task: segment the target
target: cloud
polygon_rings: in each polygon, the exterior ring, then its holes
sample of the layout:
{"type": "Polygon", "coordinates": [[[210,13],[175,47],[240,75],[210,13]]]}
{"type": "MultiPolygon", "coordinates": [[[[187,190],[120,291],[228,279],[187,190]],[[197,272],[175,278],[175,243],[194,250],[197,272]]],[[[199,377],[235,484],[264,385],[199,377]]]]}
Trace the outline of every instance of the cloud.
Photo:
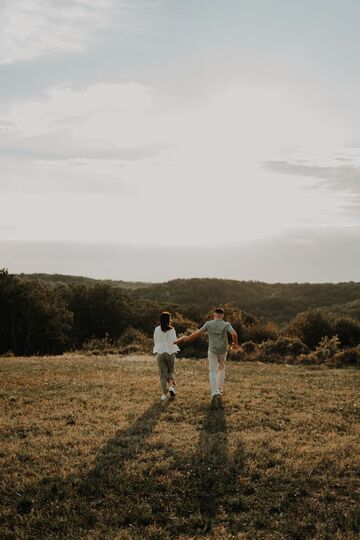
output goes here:
{"type": "Polygon", "coordinates": [[[333,191],[333,190],[351,193],[360,194],[360,165],[321,166],[302,162],[278,161],[263,162],[263,166],[268,170],[278,173],[290,175],[295,175],[312,178],[317,180],[317,186],[333,191]]]}
{"type": "Polygon", "coordinates": [[[35,136],[9,139],[4,139],[0,137],[0,155],[18,158],[23,158],[31,160],[45,160],[49,161],[70,160],[113,160],[130,161],[143,159],[160,156],[161,151],[167,147],[153,144],[134,146],[118,146],[108,141],[101,139],[83,139],[71,136],[65,129],[59,132],[35,136]]]}
{"type": "Polygon", "coordinates": [[[83,275],[95,277],[130,280],[161,281],[175,278],[206,277],[214,277],[238,279],[251,279],[272,282],[333,282],[354,280],[358,279],[357,270],[360,264],[360,251],[353,248],[360,243],[360,227],[324,229],[314,232],[312,228],[291,229],[285,234],[244,244],[222,245],[205,248],[177,247],[131,247],[122,243],[96,242],[46,242],[0,241],[0,267],[8,267],[11,272],[47,272],[83,275]]]}
{"type": "Polygon", "coordinates": [[[151,88],[131,81],[120,83],[97,83],[83,87],[72,87],[68,85],[57,86],[50,89],[42,99],[29,99],[18,101],[3,109],[2,119],[16,126],[16,131],[20,134],[34,135],[39,133],[52,132],[66,128],[72,128],[80,126],[85,127],[85,135],[88,131],[86,123],[94,121],[98,116],[105,116],[111,125],[111,118],[115,118],[115,113],[120,114],[114,119],[119,123],[127,115],[143,114],[151,108],[153,101],[151,88]]]}
{"type": "Polygon", "coordinates": [[[269,161],[261,163],[268,170],[277,173],[311,178],[315,180],[315,185],[307,187],[313,188],[319,188],[325,190],[329,193],[338,193],[339,199],[338,210],[344,215],[354,219],[358,219],[360,215],[360,166],[356,157],[336,156],[335,160],[346,164],[322,166],[303,161],[269,161]]]}
{"type": "Polygon", "coordinates": [[[94,33],[109,26],[116,11],[116,2],[112,0],[93,0],[89,2],[85,0],[34,0],[4,0],[0,9],[0,64],[9,64],[21,61],[27,61],[37,57],[78,52],[82,52],[88,47],[90,40],[94,38],[94,33]]]}
{"type": "MultiPolygon", "coordinates": [[[[18,224],[25,221],[25,229],[29,231],[36,221],[39,214],[44,215],[45,207],[49,219],[47,231],[54,225],[54,213],[57,205],[52,198],[59,195],[69,198],[76,198],[76,195],[86,196],[94,194],[128,196],[133,190],[131,184],[124,179],[123,170],[123,161],[119,161],[119,153],[112,159],[110,153],[99,153],[97,159],[96,156],[80,158],[79,149],[75,148],[76,158],[72,159],[69,154],[55,153],[39,153],[38,159],[26,159],[27,154],[21,149],[17,149],[13,155],[1,155],[0,149],[0,166],[2,173],[0,177],[0,196],[8,199],[8,204],[13,206],[13,211],[9,211],[9,208],[2,208],[2,216],[6,213],[8,222],[15,219],[18,224]],[[48,205],[56,207],[49,212],[48,205]],[[25,205],[20,210],[21,204],[25,205]]],[[[127,158],[136,160],[136,156],[131,154],[127,158]]],[[[67,229],[67,222],[63,221],[63,228],[67,229]]],[[[84,148],[84,156],[89,149],[84,148]]],[[[67,219],[69,216],[69,209],[67,209],[67,219]]],[[[84,208],[80,207],[83,214],[84,208]]],[[[45,151],[41,147],[41,152],[45,151]]],[[[126,157],[123,153],[122,158],[126,157]]]]}
{"type": "Polygon", "coordinates": [[[45,100],[28,100],[18,102],[4,110],[0,122],[0,155],[31,160],[120,160],[131,161],[159,157],[161,152],[172,145],[163,144],[156,134],[152,112],[152,93],[150,88],[131,82],[119,84],[101,83],[90,85],[84,88],[56,87],[49,91],[45,100]]]}

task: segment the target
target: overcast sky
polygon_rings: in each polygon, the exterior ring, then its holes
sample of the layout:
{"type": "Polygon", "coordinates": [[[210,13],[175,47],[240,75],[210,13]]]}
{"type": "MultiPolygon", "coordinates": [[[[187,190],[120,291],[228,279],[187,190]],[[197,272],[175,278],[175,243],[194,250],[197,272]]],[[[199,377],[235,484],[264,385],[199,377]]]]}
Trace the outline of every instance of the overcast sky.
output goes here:
{"type": "Polygon", "coordinates": [[[158,281],[179,277],[211,276],[270,281],[331,281],[360,280],[360,70],[360,3],[356,0],[221,0],[0,0],[0,266],[15,272],[58,272],[116,279],[158,281]]]}

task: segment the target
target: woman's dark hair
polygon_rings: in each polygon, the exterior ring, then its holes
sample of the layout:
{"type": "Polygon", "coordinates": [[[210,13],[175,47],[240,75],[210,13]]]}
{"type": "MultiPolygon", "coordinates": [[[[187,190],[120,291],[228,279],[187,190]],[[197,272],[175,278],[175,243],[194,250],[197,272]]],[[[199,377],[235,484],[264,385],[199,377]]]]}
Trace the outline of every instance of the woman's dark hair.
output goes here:
{"type": "Polygon", "coordinates": [[[160,315],[160,323],[161,329],[164,333],[165,332],[171,329],[172,327],[170,324],[170,322],[171,316],[169,312],[162,312],[160,315]]]}

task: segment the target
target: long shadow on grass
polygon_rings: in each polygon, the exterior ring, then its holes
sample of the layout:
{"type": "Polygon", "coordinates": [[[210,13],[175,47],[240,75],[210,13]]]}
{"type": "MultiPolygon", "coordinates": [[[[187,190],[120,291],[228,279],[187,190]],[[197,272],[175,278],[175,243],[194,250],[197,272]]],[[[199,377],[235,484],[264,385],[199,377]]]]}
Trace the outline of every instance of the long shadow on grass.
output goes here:
{"type": "Polygon", "coordinates": [[[153,405],[141,416],[137,419],[135,423],[125,430],[121,430],[111,439],[107,443],[98,454],[91,470],[87,476],[81,480],[81,490],[84,496],[88,496],[92,494],[98,496],[101,489],[119,493],[120,485],[127,480],[125,474],[123,478],[123,469],[127,462],[135,460],[138,454],[146,450],[146,440],[152,433],[162,413],[166,411],[170,402],[163,403],[157,403],[153,405]]]}
{"type": "MultiPolygon", "coordinates": [[[[23,495],[21,504],[31,504],[33,518],[29,516],[32,533],[29,538],[52,536],[63,538],[83,538],[91,530],[104,530],[105,537],[108,531],[131,526],[135,536],[141,534],[145,526],[156,523],[174,537],[181,533],[210,530],[219,515],[241,510],[236,495],[236,476],[243,465],[243,451],[240,445],[233,456],[229,454],[226,414],[222,404],[207,407],[200,431],[199,441],[195,452],[177,453],[171,447],[148,441],[162,413],[171,411],[172,405],[170,401],[166,404],[154,404],[128,428],[117,432],[98,453],[90,470],[83,475],[72,475],[66,478],[51,477],[29,487],[23,495]],[[164,469],[162,460],[169,460],[169,469],[164,469]],[[154,456],[157,451],[159,456],[158,462],[154,456]]],[[[26,527],[23,515],[21,528],[26,527]]]]}
{"type": "Polygon", "coordinates": [[[211,528],[219,514],[223,514],[241,511],[243,509],[241,501],[236,494],[236,477],[243,468],[244,464],[244,451],[242,446],[239,442],[233,455],[229,454],[228,433],[226,418],[226,412],[222,402],[207,407],[200,434],[197,450],[190,461],[190,469],[188,479],[183,485],[184,497],[177,509],[177,514],[183,518],[183,530],[193,530],[198,528],[206,533],[211,528]]]}
{"type": "MultiPolygon", "coordinates": [[[[31,534],[28,538],[39,537],[43,538],[45,534],[61,538],[80,537],[105,519],[112,521],[114,526],[122,526],[130,522],[134,513],[131,509],[134,503],[126,504],[130,485],[130,500],[137,486],[131,485],[131,479],[125,469],[127,465],[146,449],[147,440],[151,435],[160,417],[168,408],[169,403],[155,403],[129,427],[118,431],[99,452],[89,472],[79,476],[73,475],[66,477],[50,477],[28,487],[17,502],[17,510],[8,524],[10,530],[18,525],[17,516],[22,513],[20,529],[24,526],[25,514],[30,514],[31,534]]],[[[139,501],[139,494],[135,495],[139,501]]]]}

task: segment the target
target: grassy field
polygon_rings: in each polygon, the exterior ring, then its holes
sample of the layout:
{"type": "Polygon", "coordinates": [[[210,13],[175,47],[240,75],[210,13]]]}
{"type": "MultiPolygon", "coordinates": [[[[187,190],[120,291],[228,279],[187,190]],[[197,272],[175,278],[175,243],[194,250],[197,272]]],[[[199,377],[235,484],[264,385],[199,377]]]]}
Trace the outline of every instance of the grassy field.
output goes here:
{"type": "Polygon", "coordinates": [[[65,355],[59,358],[0,358],[1,438],[1,493],[0,536],[1,540],[30,538],[147,539],[233,538],[246,539],[349,539],[360,538],[360,371],[228,362],[226,393],[221,405],[210,407],[206,361],[178,360],[178,395],[176,400],[160,404],[157,368],[153,359],[144,357],[92,357],[65,355]]]}

